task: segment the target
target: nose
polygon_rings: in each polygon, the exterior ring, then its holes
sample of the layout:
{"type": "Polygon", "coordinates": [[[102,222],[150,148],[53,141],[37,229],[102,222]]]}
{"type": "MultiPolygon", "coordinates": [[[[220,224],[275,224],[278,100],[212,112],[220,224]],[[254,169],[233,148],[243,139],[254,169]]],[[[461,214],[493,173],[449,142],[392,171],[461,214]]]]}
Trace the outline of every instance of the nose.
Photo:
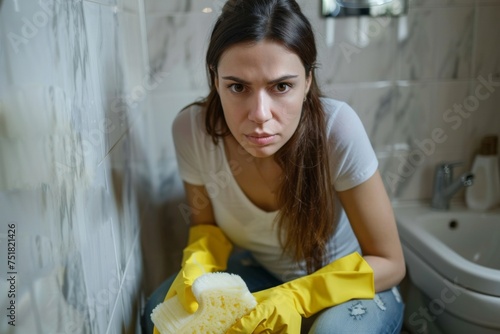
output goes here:
{"type": "Polygon", "coordinates": [[[272,118],[271,105],[271,100],[269,96],[264,92],[260,92],[256,94],[252,100],[248,116],[248,119],[258,124],[262,124],[266,122],[272,118]]]}

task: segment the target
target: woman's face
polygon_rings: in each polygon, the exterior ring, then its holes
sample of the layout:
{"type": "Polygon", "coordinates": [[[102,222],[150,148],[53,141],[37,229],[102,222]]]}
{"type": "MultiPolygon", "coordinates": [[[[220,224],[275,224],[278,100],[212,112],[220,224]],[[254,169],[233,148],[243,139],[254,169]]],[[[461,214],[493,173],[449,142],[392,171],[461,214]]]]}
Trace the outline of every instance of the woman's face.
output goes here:
{"type": "Polygon", "coordinates": [[[291,137],[297,128],[301,115],[304,98],[309,90],[311,79],[310,75],[306,77],[305,69],[299,57],[276,42],[268,41],[262,41],[257,43],[245,43],[232,46],[223,53],[218,64],[215,84],[220,97],[226,122],[233,136],[244,149],[254,157],[262,158],[274,155],[291,137]]]}

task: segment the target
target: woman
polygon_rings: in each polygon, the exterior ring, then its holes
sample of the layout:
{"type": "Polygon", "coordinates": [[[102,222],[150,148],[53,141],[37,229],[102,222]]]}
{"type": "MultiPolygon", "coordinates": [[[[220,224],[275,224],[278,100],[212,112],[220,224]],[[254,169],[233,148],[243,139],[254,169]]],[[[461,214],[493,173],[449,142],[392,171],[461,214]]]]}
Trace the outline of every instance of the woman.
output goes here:
{"type": "Polygon", "coordinates": [[[195,312],[197,305],[190,288],[193,281],[205,272],[226,270],[241,275],[259,303],[256,309],[236,323],[228,333],[299,333],[302,317],[316,317],[309,333],[399,333],[402,322],[403,305],[395,287],[405,275],[404,261],[392,209],[379,174],[377,160],[360,120],[349,106],[341,102],[321,97],[315,78],[316,48],[312,28],[294,0],[228,0],[213,29],[206,57],[210,93],[203,101],[189,106],[177,116],[173,128],[178,164],[185,185],[191,224],[188,244],[184,251],[182,272],[165,282],[151,297],[145,311],[145,332],[153,332],[149,314],[157,304],[177,294],[187,311],[195,312]],[[232,244],[247,251],[232,254],[232,244]]]}

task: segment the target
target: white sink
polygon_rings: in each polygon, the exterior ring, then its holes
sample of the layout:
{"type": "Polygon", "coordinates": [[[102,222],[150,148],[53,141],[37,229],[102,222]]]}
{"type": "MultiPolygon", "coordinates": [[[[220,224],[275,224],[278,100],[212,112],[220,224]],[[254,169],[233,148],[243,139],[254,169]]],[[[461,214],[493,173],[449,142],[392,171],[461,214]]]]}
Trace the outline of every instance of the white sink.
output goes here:
{"type": "Polygon", "coordinates": [[[399,232],[403,243],[428,261],[432,259],[432,266],[445,277],[452,281],[460,275],[460,284],[467,287],[476,286],[475,290],[494,295],[500,297],[500,212],[477,213],[468,210],[463,207],[455,207],[448,211],[438,211],[422,205],[409,205],[395,208],[399,232]]]}
{"type": "MultiPolygon", "coordinates": [[[[462,206],[452,206],[448,212],[432,209],[428,204],[412,203],[405,205],[395,205],[394,209],[410,278],[414,285],[419,289],[431,300],[444,307],[447,313],[451,314],[451,318],[458,318],[466,321],[470,324],[489,328],[485,331],[474,328],[474,333],[489,333],[491,328],[496,334],[500,329],[500,209],[484,213],[471,211],[462,206]]],[[[465,327],[463,326],[447,330],[450,333],[466,333],[465,327]]]]}

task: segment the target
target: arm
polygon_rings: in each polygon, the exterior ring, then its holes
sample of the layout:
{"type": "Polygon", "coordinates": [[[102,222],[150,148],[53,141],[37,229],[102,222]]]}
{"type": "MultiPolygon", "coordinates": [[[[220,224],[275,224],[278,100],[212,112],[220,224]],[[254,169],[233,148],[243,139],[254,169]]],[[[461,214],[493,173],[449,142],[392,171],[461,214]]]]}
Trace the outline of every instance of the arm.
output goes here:
{"type": "Polygon", "coordinates": [[[228,330],[226,334],[247,333],[283,333],[296,334],[300,333],[302,317],[308,317],[328,307],[340,304],[354,298],[373,298],[374,294],[373,279],[373,271],[365,260],[357,252],[336,260],[313,273],[269,289],[253,293],[258,303],[257,307],[247,315],[241,318],[228,330]]]}
{"type": "Polygon", "coordinates": [[[185,182],[186,197],[191,211],[189,237],[187,245],[183,251],[182,268],[169,290],[165,299],[168,299],[177,294],[186,310],[193,312],[196,310],[198,305],[191,291],[191,286],[195,279],[205,273],[225,270],[229,256],[232,250],[232,245],[220,228],[216,225],[210,200],[204,186],[196,186],[185,182]]]}
{"type": "Polygon", "coordinates": [[[216,225],[213,210],[210,199],[207,192],[205,187],[191,184],[184,181],[184,186],[186,195],[186,199],[190,209],[190,225],[193,226],[203,224],[216,225]]]}
{"type": "Polygon", "coordinates": [[[374,270],[375,291],[382,291],[397,285],[403,278],[405,274],[405,264],[399,237],[391,204],[378,171],[372,177],[363,183],[351,189],[337,193],[338,194],[354,232],[360,244],[364,258],[374,270]]]}
{"type": "MultiPolygon", "coordinates": [[[[169,299],[177,295],[180,302],[187,311],[191,313],[195,312],[198,308],[198,304],[191,290],[192,283],[200,276],[206,273],[225,270],[229,256],[232,250],[232,246],[230,242],[221,230],[216,225],[210,200],[204,186],[196,186],[185,182],[186,197],[191,213],[190,220],[191,220],[188,243],[183,252],[182,267],[168,291],[165,300],[169,299]]],[[[155,326],[153,334],[159,334],[158,330],[155,326]]]]}

